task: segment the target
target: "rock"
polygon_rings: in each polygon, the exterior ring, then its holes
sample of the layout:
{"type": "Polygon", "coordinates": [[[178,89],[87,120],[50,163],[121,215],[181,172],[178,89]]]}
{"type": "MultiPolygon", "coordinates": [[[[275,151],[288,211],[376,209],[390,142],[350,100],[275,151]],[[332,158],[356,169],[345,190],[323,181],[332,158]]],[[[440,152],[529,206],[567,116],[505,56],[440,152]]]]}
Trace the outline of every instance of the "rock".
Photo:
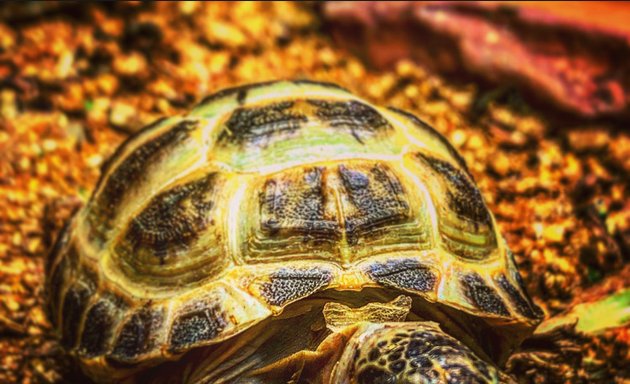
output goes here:
{"type": "Polygon", "coordinates": [[[205,24],[204,36],[209,43],[222,44],[228,47],[237,47],[244,46],[247,42],[246,36],[237,28],[231,24],[225,23],[218,21],[213,21],[215,22],[205,24]]]}
{"type": "Polygon", "coordinates": [[[562,224],[555,224],[546,226],[543,230],[542,235],[546,242],[553,243],[559,243],[563,242],[565,233],[565,226],[562,224]]]}
{"type": "Polygon", "coordinates": [[[122,129],[126,131],[131,131],[135,126],[137,122],[137,112],[136,108],[124,103],[120,102],[114,102],[111,107],[109,116],[109,120],[112,125],[118,128],[122,129]]]}
{"type": "Polygon", "coordinates": [[[510,170],[511,166],[511,162],[508,156],[501,152],[498,152],[492,159],[490,165],[493,170],[499,175],[505,177],[510,170]]]}
{"type": "Polygon", "coordinates": [[[147,62],[144,56],[137,52],[133,52],[127,55],[121,55],[116,58],[113,66],[115,71],[119,74],[125,76],[136,76],[146,74],[147,68],[147,62]]]}
{"type": "Polygon", "coordinates": [[[592,151],[596,151],[601,150],[608,146],[610,136],[607,131],[600,128],[594,127],[594,128],[575,130],[568,133],[568,143],[571,148],[579,152],[592,151]]]}
{"type": "Polygon", "coordinates": [[[630,62],[625,58],[630,57],[630,31],[627,20],[630,15],[630,7],[623,4],[583,3],[575,7],[524,2],[517,5],[507,2],[426,2],[403,1],[399,2],[325,2],[323,14],[337,42],[369,60],[370,64],[382,69],[392,67],[401,59],[412,59],[433,71],[451,75],[472,74],[498,85],[517,84],[534,100],[551,102],[557,108],[581,116],[594,117],[612,115],[630,117],[630,62]]]}

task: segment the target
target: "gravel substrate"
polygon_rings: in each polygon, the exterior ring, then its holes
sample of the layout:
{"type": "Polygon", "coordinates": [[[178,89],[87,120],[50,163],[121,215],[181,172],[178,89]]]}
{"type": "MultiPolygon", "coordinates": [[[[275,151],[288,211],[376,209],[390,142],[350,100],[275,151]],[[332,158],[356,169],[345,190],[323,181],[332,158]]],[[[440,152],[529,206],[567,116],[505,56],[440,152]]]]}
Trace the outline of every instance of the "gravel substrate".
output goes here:
{"type": "MultiPolygon", "coordinates": [[[[319,19],[311,9],[291,3],[252,3],[64,4],[21,13],[0,12],[0,252],[0,378],[0,382],[81,382],[85,380],[64,356],[52,334],[44,312],[43,268],[47,247],[70,212],[88,198],[100,173],[101,165],[127,135],[160,117],[185,111],[208,94],[226,86],[282,78],[306,78],[337,83],[375,103],[405,109],[425,119],[448,138],[463,155],[516,258],[531,295],[550,317],[561,313],[579,301],[582,292],[614,276],[627,265],[630,252],[630,130],[621,123],[553,124],[542,111],[532,110],[513,93],[480,91],[474,84],[453,84],[408,61],[400,61],[392,72],[371,71],[358,58],[336,48],[319,25],[319,19]]],[[[558,363],[569,368],[552,371],[545,377],[563,382],[610,381],[616,376],[628,375],[628,330],[621,328],[597,336],[579,335],[586,339],[569,358],[558,363]]],[[[526,359],[510,367],[522,382],[546,382],[536,371],[537,363],[526,359]]]]}

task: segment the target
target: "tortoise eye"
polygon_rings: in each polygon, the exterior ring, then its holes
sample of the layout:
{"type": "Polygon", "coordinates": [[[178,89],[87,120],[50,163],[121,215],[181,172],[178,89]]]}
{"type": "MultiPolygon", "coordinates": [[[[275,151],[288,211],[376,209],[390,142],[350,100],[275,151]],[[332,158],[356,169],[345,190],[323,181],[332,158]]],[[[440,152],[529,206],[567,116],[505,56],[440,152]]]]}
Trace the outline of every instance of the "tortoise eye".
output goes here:
{"type": "Polygon", "coordinates": [[[216,195],[220,188],[217,173],[212,173],[200,179],[173,187],[159,194],[150,201],[139,214],[134,215],[116,248],[125,270],[133,275],[141,277],[156,276],[163,278],[176,277],[181,278],[181,274],[195,274],[195,267],[217,265],[217,247],[214,240],[216,207],[216,195]]]}

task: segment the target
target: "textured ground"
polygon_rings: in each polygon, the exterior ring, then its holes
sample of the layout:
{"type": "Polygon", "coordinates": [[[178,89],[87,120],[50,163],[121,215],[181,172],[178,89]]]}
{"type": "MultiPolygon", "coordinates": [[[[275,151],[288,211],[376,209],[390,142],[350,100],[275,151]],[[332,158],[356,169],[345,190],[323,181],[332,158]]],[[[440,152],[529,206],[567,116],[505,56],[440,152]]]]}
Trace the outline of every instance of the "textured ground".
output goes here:
{"type": "MultiPolygon", "coordinates": [[[[626,123],[569,123],[545,117],[544,111],[530,109],[515,92],[496,92],[478,89],[474,84],[453,84],[409,62],[399,62],[392,72],[368,70],[357,58],[336,49],[320,26],[316,14],[289,3],[172,4],[161,3],[152,5],[66,5],[0,13],[0,352],[0,382],[83,382],[63,356],[50,332],[43,310],[43,264],[48,244],[76,203],[87,198],[98,177],[103,162],[129,133],[163,115],[181,112],[207,94],[225,86],[281,78],[306,78],[335,82],[376,103],[406,109],[423,117],[445,135],[463,154],[518,261],[533,298],[551,316],[561,313],[592,292],[608,294],[626,283],[628,274],[616,276],[628,263],[630,249],[630,134],[626,123]],[[602,282],[614,288],[596,291],[602,282]]],[[[596,336],[567,334],[562,337],[576,342],[562,351],[563,339],[533,341],[527,346],[543,355],[524,354],[510,368],[522,382],[571,382],[629,380],[628,330],[621,328],[596,336]]]]}

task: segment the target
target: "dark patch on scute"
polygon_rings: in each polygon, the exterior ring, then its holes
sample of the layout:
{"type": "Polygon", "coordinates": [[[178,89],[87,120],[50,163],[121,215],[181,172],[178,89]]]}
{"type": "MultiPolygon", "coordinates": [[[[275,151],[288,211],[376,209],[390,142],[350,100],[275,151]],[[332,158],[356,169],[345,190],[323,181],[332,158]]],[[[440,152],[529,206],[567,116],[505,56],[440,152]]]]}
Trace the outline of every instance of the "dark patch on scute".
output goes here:
{"type": "Polygon", "coordinates": [[[80,355],[89,358],[101,355],[107,351],[108,343],[112,335],[113,327],[115,322],[113,316],[114,312],[113,304],[105,300],[100,300],[90,308],[87,313],[80,344],[78,351],[80,355]]]}
{"type": "Polygon", "coordinates": [[[269,85],[276,82],[274,81],[269,81],[265,82],[261,82],[249,84],[223,89],[207,96],[199,102],[198,107],[212,103],[222,98],[231,96],[236,95],[239,104],[243,104],[246,99],[247,93],[252,89],[261,87],[269,85]]]}
{"type": "Polygon", "coordinates": [[[82,318],[86,309],[90,297],[92,293],[92,289],[85,285],[77,282],[70,287],[66,293],[65,296],[62,309],[62,322],[63,326],[62,331],[62,343],[67,349],[74,347],[77,341],[82,318]]]}
{"type": "Polygon", "coordinates": [[[305,168],[302,177],[295,179],[279,177],[268,180],[265,184],[263,192],[260,196],[260,200],[262,216],[261,228],[271,236],[298,233],[319,239],[324,238],[332,240],[339,239],[341,235],[339,225],[336,218],[326,218],[325,213],[326,196],[323,189],[322,179],[323,167],[305,168]]]}
{"type": "Polygon", "coordinates": [[[228,322],[219,305],[200,302],[186,310],[174,320],[171,332],[169,349],[174,352],[182,351],[193,345],[215,338],[221,331],[227,327],[228,322]]]}
{"type": "Polygon", "coordinates": [[[517,288],[510,283],[505,275],[501,274],[496,278],[496,282],[507,295],[514,306],[518,312],[524,316],[532,319],[537,317],[530,304],[521,294],[517,288]]]}
{"type": "Polygon", "coordinates": [[[394,287],[399,289],[425,292],[433,290],[437,281],[435,273],[429,268],[412,259],[400,259],[398,260],[391,260],[385,263],[375,263],[370,266],[367,272],[370,277],[375,281],[386,286],[394,287]]]}
{"type": "Polygon", "coordinates": [[[109,358],[115,360],[125,363],[131,363],[135,361],[145,353],[149,352],[155,345],[155,339],[158,335],[158,331],[162,324],[164,315],[162,309],[142,308],[132,315],[123,325],[119,333],[109,358]]]}
{"type": "Polygon", "coordinates": [[[443,135],[430,125],[422,120],[416,116],[404,110],[392,107],[388,107],[388,109],[404,116],[410,120],[421,130],[426,132],[440,141],[447,149],[449,153],[466,172],[472,178],[464,158],[461,155],[443,135]]]}
{"type": "Polygon", "coordinates": [[[330,271],[318,268],[308,269],[292,269],[286,268],[273,273],[269,277],[270,281],[260,284],[260,290],[263,297],[270,305],[277,306],[282,306],[297,299],[305,297],[318,291],[330,283],[332,276],[330,271]]]}
{"type": "Polygon", "coordinates": [[[419,153],[416,155],[430,166],[435,172],[446,179],[448,183],[447,195],[449,207],[457,214],[474,222],[484,224],[491,227],[491,217],[480,192],[468,175],[455,167],[449,162],[430,156],[419,153]]]}
{"type": "Polygon", "coordinates": [[[125,240],[131,248],[130,253],[135,253],[141,248],[146,248],[159,259],[160,264],[164,264],[166,258],[188,247],[210,223],[212,219],[210,213],[215,203],[210,200],[215,183],[216,174],[212,173],[201,179],[178,186],[160,193],[138,214],[132,220],[125,236],[125,240]]]}
{"type": "Polygon", "coordinates": [[[354,100],[344,101],[330,101],[309,99],[307,102],[316,107],[316,116],[321,120],[334,128],[348,130],[359,143],[363,144],[366,139],[375,135],[375,134],[392,128],[389,122],[376,110],[370,106],[362,102],[354,100]]]}
{"type": "Polygon", "coordinates": [[[373,366],[369,366],[358,373],[357,379],[359,384],[397,384],[398,382],[396,375],[391,373],[386,370],[382,369],[373,366]]]}
{"type": "Polygon", "coordinates": [[[339,165],[338,170],[349,202],[355,209],[355,214],[346,214],[344,220],[348,244],[355,245],[361,237],[376,229],[398,224],[409,220],[411,215],[409,203],[405,192],[397,176],[382,164],[377,164],[370,168],[362,169],[339,165]]]}
{"type": "Polygon", "coordinates": [[[198,126],[198,121],[185,119],[160,135],[147,141],[129,154],[109,176],[101,192],[97,195],[96,208],[91,221],[97,220],[103,222],[108,229],[111,225],[111,221],[127,192],[145,180],[148,168],[158,160],[159,156],[165,152],[167,148],[175,147],[189,137],[189,131],[198,126]]]}
{"type": "Polygon", "coordinates": [[[218,141],[220,144],[231,143],[266,147],[271,140],[277,140],[293,133],[300,129],[308,119],[305,115],[298,111],[293,109],[294,101],[282,101],[267,105],[258,107],[243,107],[235,109],[225,124],[226,128],[219,134],[218,141]]]}
{"type": "Polygon", "coordinates": [[[462,277],[461,279],[462,287],[467,298],[478,308],[485,312],[503,316],[509,316],[509,313],[503,301],[496,291],[487,285],[481,277],[481,276],[475,273],[471,273],[462,277]]]}

